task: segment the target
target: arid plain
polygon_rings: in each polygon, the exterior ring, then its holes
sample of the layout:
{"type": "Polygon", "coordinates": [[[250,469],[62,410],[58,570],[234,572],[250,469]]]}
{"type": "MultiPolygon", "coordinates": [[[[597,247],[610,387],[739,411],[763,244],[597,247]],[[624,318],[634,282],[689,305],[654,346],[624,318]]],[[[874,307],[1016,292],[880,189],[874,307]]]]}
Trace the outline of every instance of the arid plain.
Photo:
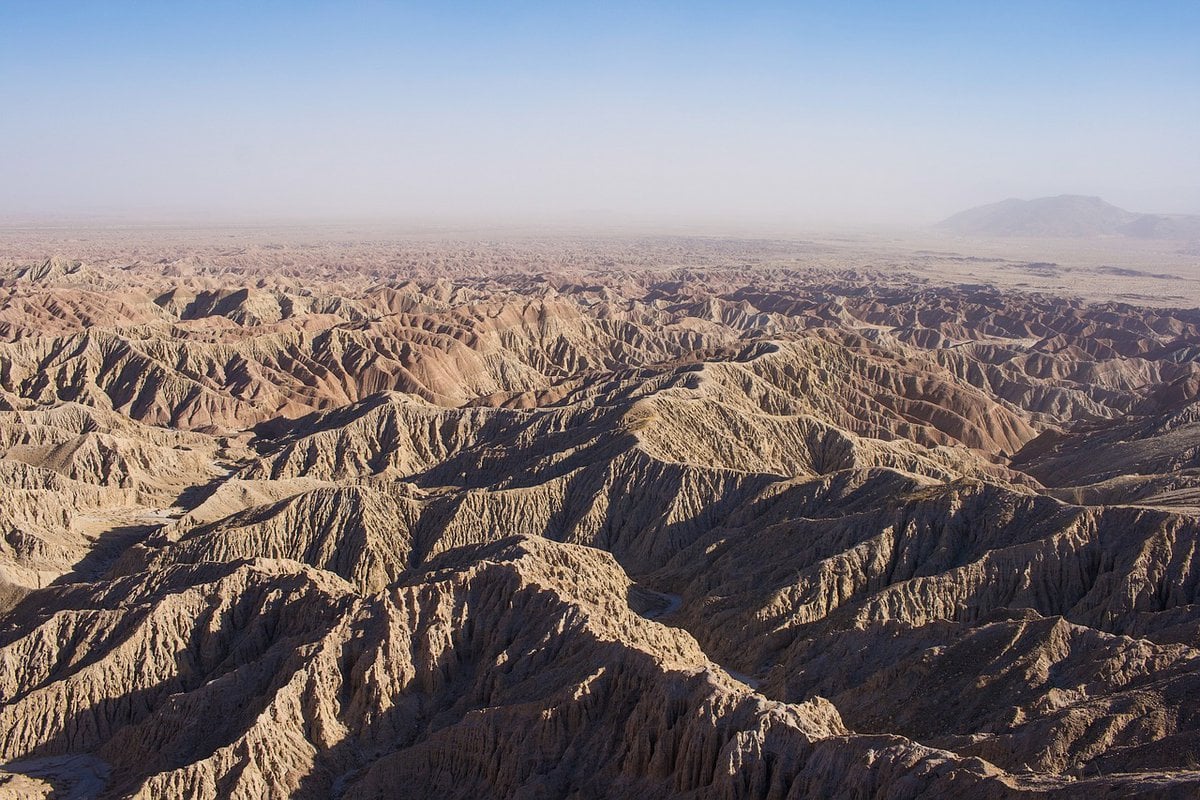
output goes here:
{"type": "Polygon", "coordinates": [[[938,234],[749,238],[673,235],[414,234],[350,225],[286,229],[5,228],[0,236],[0,792],[7,797],[373,798],[377,797],[988,798],[1196,797],[1200,792],[1200,249],[1168,240],[970,240],[938,234]]]}

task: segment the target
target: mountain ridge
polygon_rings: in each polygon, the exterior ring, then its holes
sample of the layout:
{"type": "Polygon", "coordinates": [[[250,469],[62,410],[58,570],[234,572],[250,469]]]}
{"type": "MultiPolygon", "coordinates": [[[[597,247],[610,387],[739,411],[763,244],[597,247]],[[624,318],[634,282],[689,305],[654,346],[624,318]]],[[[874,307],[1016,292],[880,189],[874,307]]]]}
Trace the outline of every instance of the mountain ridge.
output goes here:
{"type": "Polygon", "coordinates": [[[1110,204],[1096,196],[1060,195],[1026,200],[1012,198],[958,212],[936,224],[937,228],[960,235],[977,236],[1070,238],[1075,237],[1118,236],[1147,239],[1200,239],[1200,215],[1133,213],[1110,204]]]}

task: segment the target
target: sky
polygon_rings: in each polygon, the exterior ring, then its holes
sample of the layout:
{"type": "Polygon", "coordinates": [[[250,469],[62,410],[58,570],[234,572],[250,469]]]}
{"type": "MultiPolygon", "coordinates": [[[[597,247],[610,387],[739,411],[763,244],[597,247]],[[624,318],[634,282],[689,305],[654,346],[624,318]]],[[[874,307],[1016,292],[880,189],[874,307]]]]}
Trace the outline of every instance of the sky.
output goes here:
{"type": "Polygon", "coordinates": [[[1089,193],[1135,211],[1200,213],[1200,1],[956,2],[438,2],[62,2],[0,2],[0,219],[93,215],[142,219],[558,222],[810,225],[927,224],[966,207],[1010,197],[1089,193]]]}

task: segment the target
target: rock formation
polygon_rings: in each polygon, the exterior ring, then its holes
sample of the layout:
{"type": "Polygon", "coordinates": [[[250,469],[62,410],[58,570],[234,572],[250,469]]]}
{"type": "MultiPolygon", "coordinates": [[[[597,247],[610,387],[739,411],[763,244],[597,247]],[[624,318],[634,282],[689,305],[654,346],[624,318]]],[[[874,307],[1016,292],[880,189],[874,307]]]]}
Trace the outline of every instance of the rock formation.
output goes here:
{"type": "Polygon", "coordinates": [[[0,797],[380,798],[384,797],[983,798],[1196,797],[1200,774],[1200,310],[1142,306],[783,263],[774,244],[696,246],[666,239],[618,251],[580,246],[402,250],[377,264],[242,250],[211,260],[185,253],[130,265],[57,258],[16,263],[0,287],[0,797]]]}

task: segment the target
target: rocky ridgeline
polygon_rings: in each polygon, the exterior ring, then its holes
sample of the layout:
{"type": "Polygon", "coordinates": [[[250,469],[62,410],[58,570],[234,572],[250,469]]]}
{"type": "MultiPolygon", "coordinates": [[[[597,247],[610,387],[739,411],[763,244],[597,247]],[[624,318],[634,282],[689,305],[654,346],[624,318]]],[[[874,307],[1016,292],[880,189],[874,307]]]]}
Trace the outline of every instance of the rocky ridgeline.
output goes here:
{"type": "Polygon", "coordinates": [[[491,268],[514,257],[498,245],[436,279],[420,272],[260,270],[180,261],[123,268],[50,259],[0,280],[0,796],[386,798],[404,786],[434,797],[1195,797],[1200,777],[1200,313],[999,292],[983,287],[932,288],[876,275],[749,267],[491,268]]]}

